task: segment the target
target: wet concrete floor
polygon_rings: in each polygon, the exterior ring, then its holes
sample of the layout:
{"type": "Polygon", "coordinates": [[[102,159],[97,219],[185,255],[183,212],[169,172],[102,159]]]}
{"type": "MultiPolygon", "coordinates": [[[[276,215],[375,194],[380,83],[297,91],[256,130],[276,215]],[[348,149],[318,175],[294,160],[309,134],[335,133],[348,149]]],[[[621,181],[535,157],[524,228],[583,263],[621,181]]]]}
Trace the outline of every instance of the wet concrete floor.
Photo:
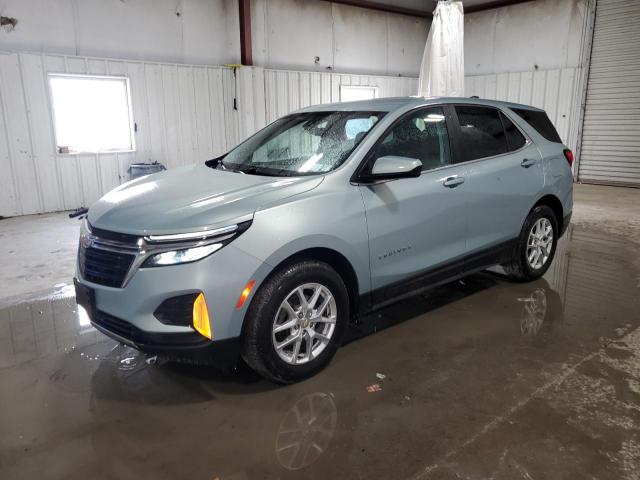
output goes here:
{"type": "Polygon", "coordinates": [[[294,386],[276,387],[243,370],[227,376],[208,369],[171,364],[148,358],[99,334],[76,311],[74,299],[65,293],[0,310],[0,479],[172,478],[209,479],[299,478],[426,479],[434,478],[513,479],[639,479],[640,472],[640,255],[637,245],[595,230],[573,228],[561,242],[554,263],[544,279],[529,284],[512,284],[493,272],[475,275],[380,311],[369,318],[381,331],[350,342],[341,349],[330,366],[318,376],[294,386]],[[366,386],[377,383],[382,390],[369,393],[366,386]]]}

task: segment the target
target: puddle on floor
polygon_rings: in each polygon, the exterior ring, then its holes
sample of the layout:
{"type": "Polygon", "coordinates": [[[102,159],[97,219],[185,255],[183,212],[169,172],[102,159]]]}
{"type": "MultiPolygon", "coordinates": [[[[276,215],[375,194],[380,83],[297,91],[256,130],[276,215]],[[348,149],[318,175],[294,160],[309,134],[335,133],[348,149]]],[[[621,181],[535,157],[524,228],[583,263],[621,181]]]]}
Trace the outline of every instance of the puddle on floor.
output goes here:
{"type": "Polygon", "coordinates": [[[606,234],[573,228],[561,242],[555,261],[545,278],[529,284],[511,284],[496,274],[482,272],[375,313],[369,319],[380,332],[364,336],[357,330],[323,373],[300,384],[277,388],[245,370],[226,376],[210,369],[155,361],[98,333],[78,311],[69,293],[0,310],[0,478],[180,478],[203,479],[305,478],[615,478],[633,478],[640,469],[640,299],[638,247],[606,234]],[[380,390],[369,393],[366,387],[378,383],[380,390]]]}

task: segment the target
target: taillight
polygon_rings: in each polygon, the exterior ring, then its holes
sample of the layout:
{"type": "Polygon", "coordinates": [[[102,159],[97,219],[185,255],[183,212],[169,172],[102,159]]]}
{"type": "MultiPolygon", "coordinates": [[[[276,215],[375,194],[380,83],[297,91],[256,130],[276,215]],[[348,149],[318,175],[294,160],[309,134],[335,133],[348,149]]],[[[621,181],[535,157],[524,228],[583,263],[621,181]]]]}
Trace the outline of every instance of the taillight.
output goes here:
{"type": "Polygon", "coordinates": [[[563,153],[570,167],[571,167],[574,161],[574,157],[573,152],[569,149],[564,149],[563,153]]]}

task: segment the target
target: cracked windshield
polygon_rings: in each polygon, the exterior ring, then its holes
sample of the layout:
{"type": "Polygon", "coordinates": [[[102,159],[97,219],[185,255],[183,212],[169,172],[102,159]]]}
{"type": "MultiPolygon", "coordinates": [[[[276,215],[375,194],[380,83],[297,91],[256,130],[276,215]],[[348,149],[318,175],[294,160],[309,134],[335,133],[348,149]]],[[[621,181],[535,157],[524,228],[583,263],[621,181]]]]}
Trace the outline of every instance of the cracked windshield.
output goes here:
{"type": "Polygon", "coordinates": [[[333,170],[342,164],[385,113],[379,112],[310,112],[290,115],[276,121],[234,149],[218,163],[222,168],[251,174],[281,176],[294,176],[320,174],[333,170]]]}

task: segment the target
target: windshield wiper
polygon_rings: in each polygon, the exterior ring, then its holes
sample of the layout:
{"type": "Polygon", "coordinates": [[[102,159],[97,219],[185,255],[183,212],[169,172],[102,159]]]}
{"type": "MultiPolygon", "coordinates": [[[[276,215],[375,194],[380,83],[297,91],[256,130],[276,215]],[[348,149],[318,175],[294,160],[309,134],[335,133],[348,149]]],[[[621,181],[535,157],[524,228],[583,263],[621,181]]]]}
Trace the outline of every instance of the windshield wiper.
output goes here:
{"type": "Polygon", "coordinates": [[[237,171],[246,174],[254,175],[273,176],[285,176],[281,174],[287,171],[285,170],[280,170],[274,171],[274,169],[252,165],[244,168],[237,167],[237,171]]]}
{"type": "Polygon", "coordinates": [[[222,157],[218,157],[207,161],[206,160],[205,165],[211,168],[224,170],[225,171],[232,171],[236,172],[239,171],[238,169],[225,164],[222,157]]]}

